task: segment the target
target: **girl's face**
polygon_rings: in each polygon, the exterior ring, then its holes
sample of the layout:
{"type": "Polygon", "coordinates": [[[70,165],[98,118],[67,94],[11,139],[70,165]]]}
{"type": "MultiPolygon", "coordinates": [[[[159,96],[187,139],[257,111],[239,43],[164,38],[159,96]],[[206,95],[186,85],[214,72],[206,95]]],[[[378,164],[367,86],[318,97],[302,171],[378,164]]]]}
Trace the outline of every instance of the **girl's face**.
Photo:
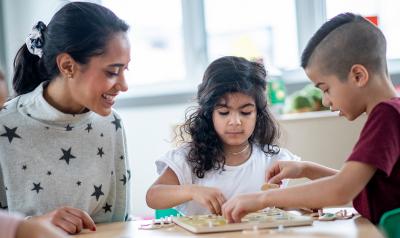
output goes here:
{"type": "Polygon", "coordinates": [[[104,116],[111,114],[111,108],[115,102],[116,96],[121,92],[127,91],[128,87],[124,76],[124,72],[127,68],[130,61],[130,45],[125,33],[119,33],[112,38],[108,43],[105,53],[101,55],[92,57],[87,65],[78,65],[78,69],[77,72],[70,81],[69,85],[72,99],[81,106],[104,116]]]}
{"type": "Polygon", "coordinates": [[[215,130],[224,145],[225,149],[243,145],[248,143],[248,139],[252,134],[256,125],[257,111],[255,101],[252,97],[242,93],[228,93],[222,97],[215,107],[213,113],[212,119],[215,130]]]}

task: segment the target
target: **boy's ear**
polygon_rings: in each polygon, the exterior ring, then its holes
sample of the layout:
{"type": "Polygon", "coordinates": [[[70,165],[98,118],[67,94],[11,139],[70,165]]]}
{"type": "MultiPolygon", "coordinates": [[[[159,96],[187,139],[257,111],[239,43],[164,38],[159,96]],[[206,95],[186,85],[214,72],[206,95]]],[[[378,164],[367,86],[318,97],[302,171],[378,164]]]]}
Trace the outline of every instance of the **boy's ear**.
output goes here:
{"type": "Polygon", "coordinates": [[[59,70],[64,78],[72,78],[73,76],[76,72],[77,68],[77,64],[76,62],[69,54],[65,53],[60,53],[56,58],[57,65],[59,70]]]}
{"type": "Polygon", "coordinates": [[[369,75],[368,71],[363,65],[359,64],[356,64],[352,66],[349,73],[349,80],[359,87],[364,87],[367,83],[369,80],[369,75]]]}

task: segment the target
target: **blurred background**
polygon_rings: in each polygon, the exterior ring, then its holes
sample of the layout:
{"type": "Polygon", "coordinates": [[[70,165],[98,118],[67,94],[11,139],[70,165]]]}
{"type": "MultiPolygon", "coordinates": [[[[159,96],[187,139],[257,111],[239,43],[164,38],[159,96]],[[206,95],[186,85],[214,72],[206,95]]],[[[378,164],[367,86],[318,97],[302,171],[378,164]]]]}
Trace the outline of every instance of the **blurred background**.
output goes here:
{"type": "MultiPolygon", "coordinates": [[[[263,62],[269,73],[269,89],[267,93],[270,105],[273,109],[281,125],[282,136],[279,142],[281,146],[288,148],[306,160],[316,161],[338,169],[351,151],[365,120],[365,115],[353,122],[349,122],[328,111],[319,111],[326,109],[320,106],[321,95],[309,82],[299,64],[300,55],[308,40],[318,27],[328,19],[342,12],[352,12],[360,14],[368,18],[382,30],[387,38],[389,70],[394,85],[400,85],[400,33],[398,29],[400,1],[389,0],[219,0],[98,0],[93,2],[101,4],[111,9],[131,26],[129,34],[132,47],[132,60],[126,75],[130,90],[119,97],[116,107],[123,119],[127,133],[129,154],[132,171],[132,212],[135,217],[150,217],[155,212],[146,206],[145,195],[147,189],[157,177],[154,161],[174,146],[172,137],[174,128],[183,122],[186,109],[194,104],[194,97],[203,72],[209,63],[219,57],[227,55],[236,55],[263,62]]],[[[47,24],[54,13],[68,1],[62,0],[0,0],[0,64],[9,80],[11,79],[13,58],[36,22],[40,20],[47,24]]]]}

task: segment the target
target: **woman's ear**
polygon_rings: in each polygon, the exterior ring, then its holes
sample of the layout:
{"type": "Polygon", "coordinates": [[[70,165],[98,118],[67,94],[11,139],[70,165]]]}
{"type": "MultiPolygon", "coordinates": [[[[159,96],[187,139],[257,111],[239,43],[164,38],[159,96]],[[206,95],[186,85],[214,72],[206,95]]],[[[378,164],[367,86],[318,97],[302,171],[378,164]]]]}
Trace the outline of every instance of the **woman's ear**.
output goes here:
{"type": "Polygon", "coordinates": [[[64,78],[72,78],[73,76],[76,72],[77,68],[77,64],[76,62],[69,54],[65,53],[60,53],[56,58],[57,65],[59,70],[61,74],[64,78]]]}
{"type": "Polygon", "coordinates": [[[369,79],[369,75],[368,71],[363,65],[359,64],[356,64],[351,67],[349,75],[349,80],[354,83],[355,83],[355,85],[359,87],[363,87],[368,83],[369,79]]]}

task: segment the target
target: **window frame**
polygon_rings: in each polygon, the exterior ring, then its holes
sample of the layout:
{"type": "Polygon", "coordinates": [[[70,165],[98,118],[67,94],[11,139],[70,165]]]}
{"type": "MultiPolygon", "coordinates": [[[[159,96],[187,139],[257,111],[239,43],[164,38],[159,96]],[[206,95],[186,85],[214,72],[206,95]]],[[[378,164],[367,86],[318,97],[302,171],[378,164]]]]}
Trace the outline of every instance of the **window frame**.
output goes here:
{"type": "MultiPolygon", "coordinates": [[[[181,0],[182,10],[184,54],[186,76],[183,81],[167,83],[163,82],[149,85],[138,85],[134,86],[134,90],[131,90],[121,95],[116,105],[118,107],[130,107],[156,105],[175,103],[186,103],[192,99],[196,93],[197,86],[202,75],[208,64],[207,45],[207,36],[205,27],[204,4],[204,0],[193,1],[181,0]]],[[[303,48],[313,33],[326,19],[325,4],[325,0],[295,0],[297,26],[298,42],[299,47],[298,52],[300,55],[303,48]]],[[[282,71],[282,76],[287,84],[306,82],[306,76],[300,67],[294,70],[282,71]]]]}
{"type": "MultiPolygon", "coordinates": [[[[205,27],[204,4],[204,0],[192,1],[182,0],[182,11],[184,46],[184,54],[186,77],[183,81],[167,83],[163,82],[158,84],[147,85],[141,86],[142,85],[135,86],[131,92],[124,93],[117,102],[116,107],[132,107],[171,104],[187,103],[193,100],[196,94],[197,86],[208,63],[207,46],[207,36],[205,27]]],[[[308,41],[317,29],[327,20],[325,0],[295,0],[298,42],[298,56],[299,58],[308,41]]],[[[288,92],[289,93],[302,87],[309,82],[303,70],[300,66],[293,70],[284,70],[280,76],[284,79],[288,92]]],[[[400,59],[388,60],[388,67],[390,75],[394,83],[400,84],[400,59]]]]}

